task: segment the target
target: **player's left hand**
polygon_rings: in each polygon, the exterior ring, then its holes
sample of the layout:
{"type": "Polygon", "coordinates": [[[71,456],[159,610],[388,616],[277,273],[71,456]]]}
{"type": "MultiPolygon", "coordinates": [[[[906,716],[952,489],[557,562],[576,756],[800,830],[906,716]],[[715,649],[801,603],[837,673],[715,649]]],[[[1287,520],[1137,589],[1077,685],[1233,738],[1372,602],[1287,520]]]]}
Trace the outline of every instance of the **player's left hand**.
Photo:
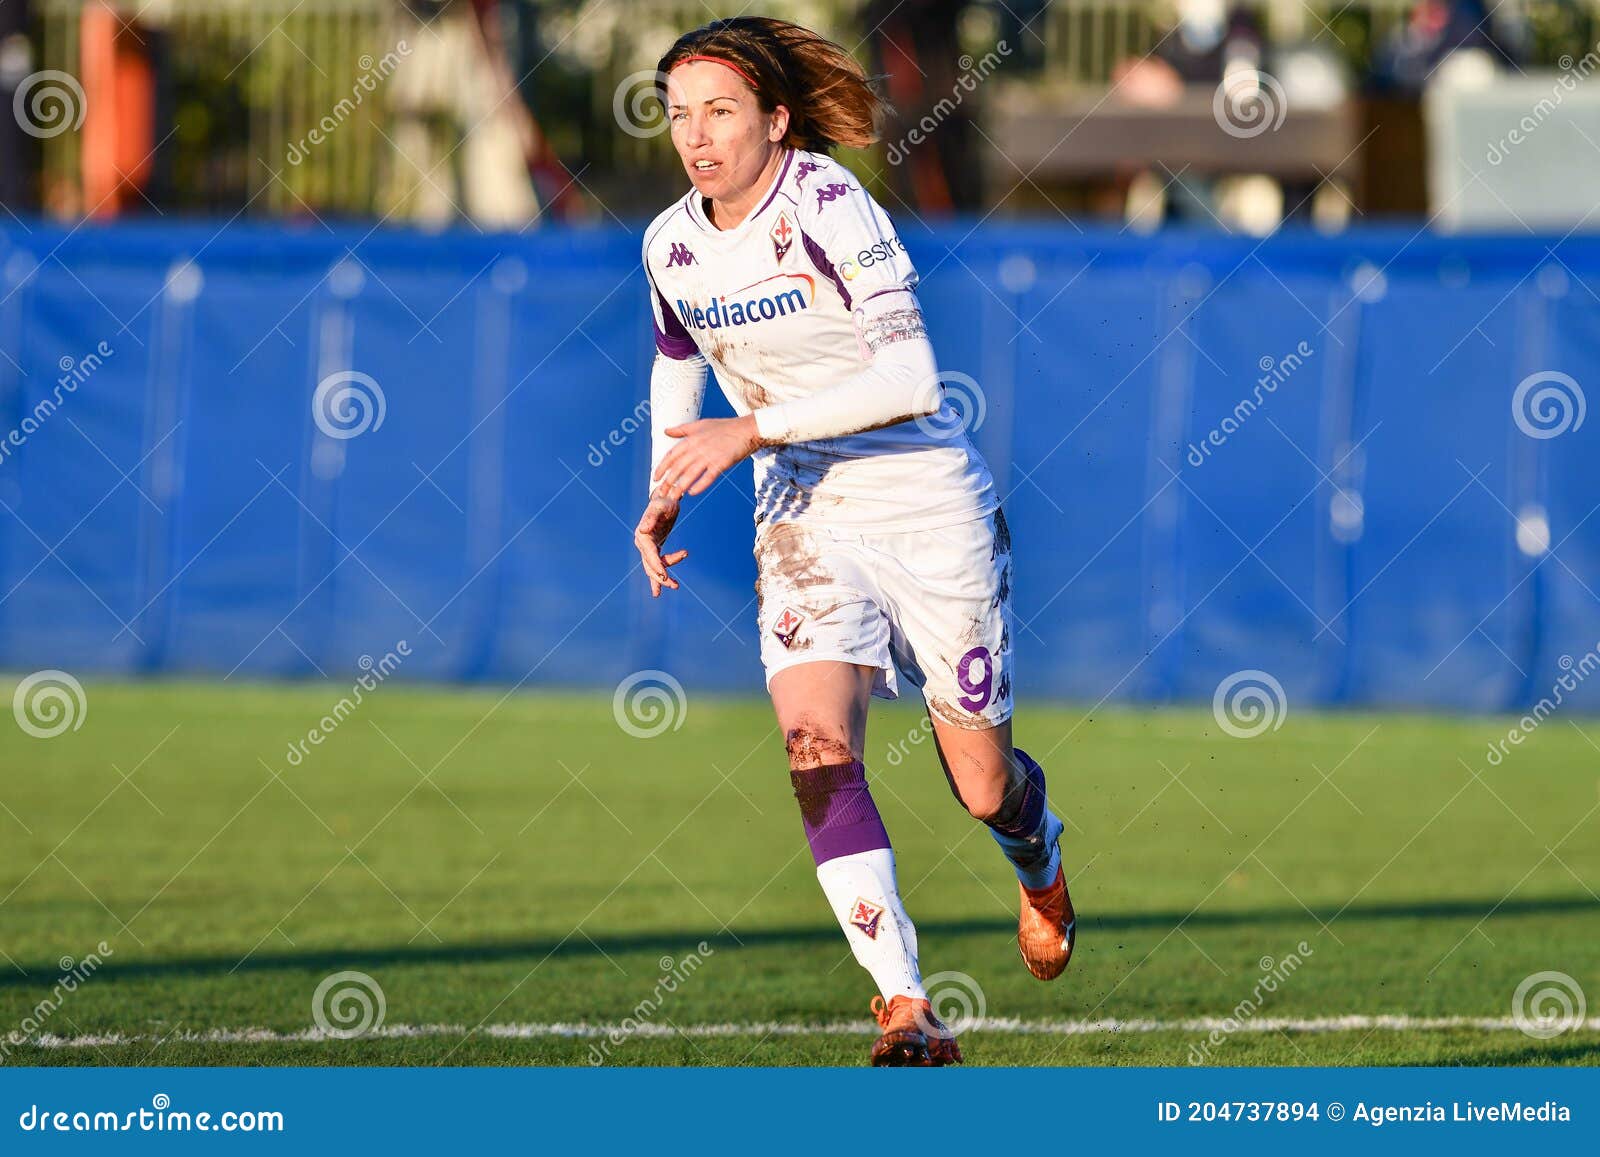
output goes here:
{"type": "Polygon", "coordinates": [[[674,500],[685,494],[699,495],[709,488],[720,475],[753,453],[761,444],[753,415],[724,419],[702,419],[666,428],[664,434],[680,440],[661,460],[653,479],[661,483],[657,491],[674,500]]]}

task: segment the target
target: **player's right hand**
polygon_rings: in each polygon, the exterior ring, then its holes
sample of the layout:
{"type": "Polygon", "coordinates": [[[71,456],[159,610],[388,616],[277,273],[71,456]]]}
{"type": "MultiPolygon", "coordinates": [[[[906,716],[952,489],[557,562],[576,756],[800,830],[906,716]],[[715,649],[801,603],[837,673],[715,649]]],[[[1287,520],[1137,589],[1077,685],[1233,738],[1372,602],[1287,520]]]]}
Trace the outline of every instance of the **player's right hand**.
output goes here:
{"type": "Polygon", "coordinates": [[[678,500],[664,497],[658,493],[652,497],[634,533],[634,542],[640,553],[644,569],[651,584],[653,598],[658,598],[663,588],[678,589],[679,583],[668,573],[668,569],[686,559],[689,553],[685,548],[663,556],[660,549],[675,524],[680,508],[678,500]]]}

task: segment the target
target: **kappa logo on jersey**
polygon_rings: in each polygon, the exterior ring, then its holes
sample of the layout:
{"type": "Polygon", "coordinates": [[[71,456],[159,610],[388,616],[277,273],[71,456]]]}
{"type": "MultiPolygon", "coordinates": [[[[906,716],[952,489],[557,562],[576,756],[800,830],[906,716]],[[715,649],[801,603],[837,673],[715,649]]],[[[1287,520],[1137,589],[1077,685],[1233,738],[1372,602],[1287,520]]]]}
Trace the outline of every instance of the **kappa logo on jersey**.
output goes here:
{"type": "Polygon", "coordinates": [[[774,247],[776,259],[780,264],[792,245],[794,231],[785,212],[780,212],[777,222],[770,232],[774,247]]]}
{"type": "Polygon", "coordinates": [[[884,908],[858,896],[852,907],[849,922],[870,938],[875,940],[879,930],[884,908]]]}
{"type": "Polygon", "coordinates": [[[803,184],[805,177],[812,172],[816,171],[822,167],[818,163],[804,160],[799,162],[796,168],[795,184],[798,187],[803,184]]]}
{"type": "Polygon", "coordinates": [[[818,208],[843,196],[851,190],[851,186],[844,183],[831,183],[821,187],[817,190],[818,198],[818,208]]]}
{"type": "Polygon", "coordinates": [[[677,266],[687,266],[695,263],[695,258],[685,243],[675,242],[670,247],[666,267],[671,268],[677,266]]]}
{"type": "Polygon", "coordinates": [[[680,298],[675,304],[682,324],[687,328],[712,330],[749,324],[785,317],[810,308],[815,298],[815,282],[812,276],[805,274],[778,274],[730,293],[716,296],[708,306],[694,306],[680,298]],[[773,282],[788,283],[788,288],[776,288],[764,294],[756,292],[773,282]]]}
{"type": "Polygon", "coordinates": [[[791,647],[805,618],[786,606],[773,628],[773,633],[786,648],[791,647]]]}

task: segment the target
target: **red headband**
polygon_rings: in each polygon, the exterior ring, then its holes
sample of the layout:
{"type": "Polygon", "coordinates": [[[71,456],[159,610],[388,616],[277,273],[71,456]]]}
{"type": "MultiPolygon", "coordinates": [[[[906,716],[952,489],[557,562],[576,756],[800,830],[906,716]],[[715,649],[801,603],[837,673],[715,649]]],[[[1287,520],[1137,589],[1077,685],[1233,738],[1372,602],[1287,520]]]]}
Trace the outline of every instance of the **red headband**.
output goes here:
{"type": "Polygon", "coordinates": [[[741,68],[725,59],[708,55],[697,54],[684,57],[679,63],[680,65],[691,61],[707,61],[720,64],[733,71],[743,79],[753,90],[758,89],[755,81],[741,68]]]}

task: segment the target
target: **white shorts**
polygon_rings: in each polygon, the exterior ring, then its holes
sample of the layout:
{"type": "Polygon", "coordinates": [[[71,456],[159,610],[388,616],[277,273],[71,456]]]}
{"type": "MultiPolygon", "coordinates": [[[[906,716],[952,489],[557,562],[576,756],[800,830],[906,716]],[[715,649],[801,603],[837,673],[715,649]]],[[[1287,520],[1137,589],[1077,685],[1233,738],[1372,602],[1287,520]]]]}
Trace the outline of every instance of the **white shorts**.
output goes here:
{"type": "Polygon", "coordinates": [[[931,716],[959,727],[975,730],[995,726],[1011,717],[1011,542],[1002,511],[962,524],[904,532],[858,532],[801,522],[768,523],[759,528],[755,545],[760,646],[768,687],[777,672],[807,662],[833,660],[878,668],[872,694],[889,700],[899,697],[896,665],[909,683],[921,690],[931,716]]]}

